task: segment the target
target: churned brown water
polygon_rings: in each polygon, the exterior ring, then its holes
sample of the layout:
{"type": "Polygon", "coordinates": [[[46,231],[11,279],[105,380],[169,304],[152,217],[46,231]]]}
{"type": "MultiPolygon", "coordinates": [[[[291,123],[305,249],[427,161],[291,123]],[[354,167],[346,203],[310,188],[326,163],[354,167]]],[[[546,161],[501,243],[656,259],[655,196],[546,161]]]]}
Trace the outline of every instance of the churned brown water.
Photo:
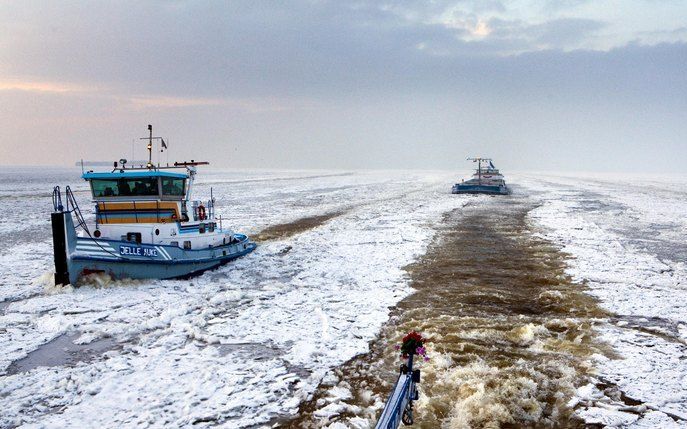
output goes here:
{"type": "Polygon", "coordinates": [[[291,222],[269,226],[254,236],[254,240],[258,241],[263,241],[286,238],[313,228],[317,227],[334,218],[343,214],[343,210],[309,217],[301,218],[291,222]]]}
{"type": "Polygon", "coordinates": [[[576,387],[586,382],[589,354],[602,351],[593,336],[593,321],[606,316],[580,286],[564,274],[565,256],[530,230],[526,214],[536,206],[529,198],[515,195],[506,197],[474,197],[467,206],[448,214],[440,226],[439,234],[422,259],[407,268],[416,292],[399,303],[368,354],[357,357],[335,371],[335,378],[322,383],[312,400],[302,405],[299,417],[283,426],[295,428],[326,426],[337,420],[349,425],[362,424],[361,418],[374,422],[395,380],[400,359],[393,347],[409,330],[418,330],[432,340],[428,347],[431,360],[422,364],[421,398],[415,405],[415,428],[584,427],[583,423],[575,419],[568,404],[576,387]],[[337,401],[340,413],[334,418],[321,411],[334,401],[332,391],[350,389],[352,398],[337,401]]]}

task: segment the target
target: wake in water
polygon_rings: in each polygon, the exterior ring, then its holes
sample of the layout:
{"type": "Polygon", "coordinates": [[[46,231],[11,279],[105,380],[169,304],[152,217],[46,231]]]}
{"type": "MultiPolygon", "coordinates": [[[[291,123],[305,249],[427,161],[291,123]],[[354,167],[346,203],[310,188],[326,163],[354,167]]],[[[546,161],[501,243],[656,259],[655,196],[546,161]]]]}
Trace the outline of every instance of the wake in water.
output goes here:
{"type": "Polygon", "coordinates": [[[302,407],[303,417],[291,422],[292,428],[326,426],[334,419],[353,426],[362,419],[372,422],[391,387],[399,361],[392,347],[407,330],[417,329],[434,340],[428,345],[431,361],[424,365],[416,426],[424,428],[515,427],[576,427],[585,425],[573,416],[572,399],[578,386],[586,383],[590,356],[602,347],[592,339],[594,319],[606,316],[579,284],[573,284],[564,272],[564,255],[529,230],[525,215],[535,207],[531,200],[519,195],[504,199],[476,197],[468,206],[450,213],[439,228],[439,237],[420,261],[407,267],[417,292],[400,303],[369,354],[354,359],[336,372],[336,378],[321,387],[313,399],[302,407]],[[343,389],[351,390],[346,399],[337,398],[343,389]]]}

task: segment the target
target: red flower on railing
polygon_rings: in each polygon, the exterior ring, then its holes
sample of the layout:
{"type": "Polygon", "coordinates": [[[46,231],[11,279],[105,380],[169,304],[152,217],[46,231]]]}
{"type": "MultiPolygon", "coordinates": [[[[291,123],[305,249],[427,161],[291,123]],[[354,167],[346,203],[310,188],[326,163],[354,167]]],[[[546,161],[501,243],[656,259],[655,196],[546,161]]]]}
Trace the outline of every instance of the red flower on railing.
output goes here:
{"type": "Polygon", "coordinates": [[[402,338],[402,344],[395,346],[395,349],[401,351],[401,358],[406,359],[411,355],[416,354],[422,356],[424,361],[428,361],[429,359],[426,349],[424,345],[429,339],[422,337],[422,335],[415,331],[412,331],[402,338]]]}

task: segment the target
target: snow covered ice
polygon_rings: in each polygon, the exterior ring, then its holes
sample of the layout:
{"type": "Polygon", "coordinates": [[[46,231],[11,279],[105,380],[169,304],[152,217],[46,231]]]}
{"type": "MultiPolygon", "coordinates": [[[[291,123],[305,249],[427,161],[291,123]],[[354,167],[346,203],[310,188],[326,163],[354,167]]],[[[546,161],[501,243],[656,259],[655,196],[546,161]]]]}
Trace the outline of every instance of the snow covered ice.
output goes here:
{"type": "MultiPolygon", "coordinates": [[[[17,241],[3,252],[3,298],[10,301],[1,320],[2,367],[5,372],[0,389],[3,410],[1,426],[28,424],[63,426],[119,427],[123,424],[164,426],[211,422],[233,427],[251,426],[294,414],[300,401],[314,389],[327,370],[364,351],[396,301],[410,293],[402,268],[423,252],[432,235],[432,223],[439,220],[442,213],[462,204],[444,192],[447,174],[419,175],[413,173],[317,174],[309,173],[275,176],[270,173],[257,173],[249,180],[232,180],[232,176],[219,174],[198,185],[197,191],[209,193],[210,183],[219,199],[218,211],[236,230],[253,234],[266,226],[326,212],[342,212],[327,223],[287,239],[266,241],[250,256],[189,281],[112,282],[97,278],[89,285],[56,293],[50,284],[51,254],[47,226],[36,220],[34,242],[17,241]],[[80,332],[79,341],[88,342],[110,337],[117,346],[96,359],[71,366],[35,367],[28,372],[8,373],[12,363],[69,332],[80,332]]],[[[35,198],[31,205],[47,214],[48,198],[35,198]]]]}
{"type": "MultiPolygon", "coordinates": [[[[473,198],[448,193],[459,172],[346,172],[212,171],[199,175],[196,192],[206,199],[212,185],[225,224],[253,236],[268,227],[324,214],[332,215],[319,224],[289,236],[262,241],[255,253],[190,280],[118,282],[96,277],[80,288],[55,287],[51,282],[52,254],[49,221],[49,191],[54,184],[71,184],[87,217],[92,215],[85,184],[78,181],[78,170],[58,170],[33,173],[31,181],[4,181],[0,185],[0,238],[4,244],[0,253],[0,427],[153,427],[218,425],[232,428],[270,425],[293,416],[331,370],[365,351],[388,318],[389,308],[412,292],[404,267],[423,255],[445,213],[463,206],[473,198]],[[31,216],[19,224],[10,213],[19,203],[31,216]],[[41,353],[58,356],[49,364],[33,357],[41,353]]],[[[597,379],[577,390],[578,414],[591,423],[645,427],[684,426],[687,422],[687,364],[684,360],[687,337],[687,304],[683,297],[687,286],[686,197],[663,189],[685,187],[687,180],[665,179],[642,185],[622,177],[560,177],[521,174],[508,176],[516,191],[541,202],[527,217],[535,230],[570,255],[568,273],[587,285],[610,315],[598,325],[598,337],[614,349],[616,357],[596,356],[597,379]],[[599,385],[614,386],[601,392],[599,385]]],[[[364,428],[372,422],[357,418],[350,423],[364,428]]],[[[332,402],[332,414],[340,413],[342,402],[332,402]]],[[[341,399],[348,394],[338,386],[341,399]]],[[[3,178],[20,172],[6,171],[3,178]]]]}
{"type": "Polygon", "coordinates": [[[594,177],[587,176],[555,177],[529,176],[520,180],[530,186],[543,188],[542,206],[531,213],[532,222],[544,228],[546,237],[562,246],[563,251],[573,256],[569,261],[569,273],[590,287],[591,292],[613,316],[599,326],[600,338],[612,347],[620,357],[614,360],[599,355],[595,363],[601,383],[615,385],[629,401],[606,397],[594,398],[582,397],[594,406],[581,414],[587,421],[612,426],[647,427],[687,426],[687,299],[687,216],[686,179],[677,177],[659,178],[598,175],[594,177]]]}

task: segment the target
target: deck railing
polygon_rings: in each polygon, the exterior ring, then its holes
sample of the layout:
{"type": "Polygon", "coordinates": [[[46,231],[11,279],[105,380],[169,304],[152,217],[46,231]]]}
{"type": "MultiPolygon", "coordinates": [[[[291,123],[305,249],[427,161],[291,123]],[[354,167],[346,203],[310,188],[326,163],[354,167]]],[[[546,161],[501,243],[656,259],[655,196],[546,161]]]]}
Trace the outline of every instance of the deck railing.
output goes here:
{"type": "Polygon", "coordinates": [[[395,429],[399,427],[401,422],[407,425],[413,425],[413,417],[412,404],[419,396],[417,389],[417,385],[420,381],[420,369],[413,369],[413,354],[410,354],[406,364],[401,365],[400,373],[389,398],[374,429],[395,429]]]}
{"type": "Polygon", "coordinates": [[[69,186],[65,186],[65,192],[66,206],[63,206],[61,192],[59,186],[54,186],[52,198],[55,213],[56,212],[62,212],[73,213],[77,221],[76,228],[81,227],[90,237],[90,233],[84,218],[73,194],[69,186]]]}

